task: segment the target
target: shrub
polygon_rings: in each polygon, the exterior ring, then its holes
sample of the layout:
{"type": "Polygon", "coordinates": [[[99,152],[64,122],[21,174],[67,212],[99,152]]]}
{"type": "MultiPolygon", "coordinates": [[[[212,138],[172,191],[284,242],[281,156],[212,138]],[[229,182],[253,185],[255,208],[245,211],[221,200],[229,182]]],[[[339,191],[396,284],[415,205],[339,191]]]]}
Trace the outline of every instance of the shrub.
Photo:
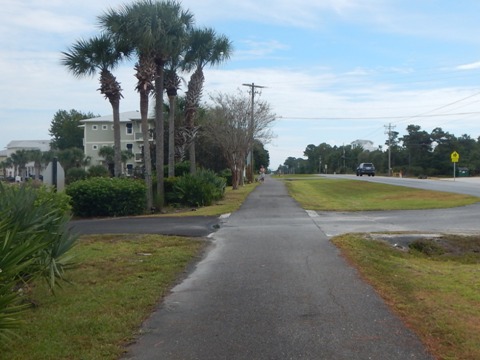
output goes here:
{"type": "Polygon", "coordinates": [[[68,184],[72,183],[76,181],[85,179],[87,176],[87,172],[82,168],[72,168],[68,170],[67,169],[66,178],[66,183],[68,184]]]}
{"type": "Polygon", "coordinates": [[[228,186],[232,186],[232,173],[230,169],[223,169],[219,174],[219,176],[225,178],[227,187],[228,186]]]}
{"type": "Polygon", "coordinates": [[[416,240],[409,244],[409,248],[430,256],[435,255],[441,255],[445,253],[445,249],[440,245],[438,243],[431,239],[418,239],[420,240],[416,240]]]}
{"type": "Polygon", "coordinates": [[[71,197],[64,192],[56,192],[51,186],[42,185],[37,188],[37,198],[35,201],[35,206],[44,206],[44,204],[51,202],[53,206],[63,212],[69,215],[72,209],[71,204],[71,197]]]}
{"type": "Polygon", "coordinates": [[[179,178],[180,177],[167,177],[169,178],[165,178],[164,182],[165,200],[167,204],[173,204],[178,203],[177,194],[176,196],[175,189],[175,185],[179,178]]]}
{"type": "Polygon", "coordinates": [[[215,201],[222,199],[224,195],[226,183],[225,179],[220,177],[216,176],[214,172],[209,170],[199,170],[195,175],[187,174],[177,179],[174,185],[174,190],[175,198],[180,204],[191,206],[206,206],[210,205],[215,201]]]}
{"type": "Polygon", "coordinates": [[[111,216],[125,216],[143,214],[145,207],[146,199],[145,195],[146,191],[144,183],[141,181],[125,178],[113,178],[95,177],[73,183],[67,187],[66,192],[72,199],[72,207],[74,215],[82,217],[111,216]]]}
{"type": "Polygon", "coordinates": [[[88,177],[110,177],[110,173],[108,169],[101,165],[93,165],[95,166],[91,166],[88,170],[88,177]]]}
{"type": "Polygon", "coordinates": [[[77,239],[68,230],[69,214],[65,207],[66,195],[53,192],[44,187],[37,189],[32,186],[3,185],[0,183],[0,329],[0,338],[7,339],[12,335],[12,329],[19,326],[20,322],[18,315],[28,307],[21,303],[21,293],[17,290],[40,276],[45,279],[52,290],[64,276],[64,272],[71,264],[67,254],[77,239]]]}
{"type": "Polygon", "coordinates": [[[175,166],[175,174],[177,177],[185,175],[190,173],[190,162],[188,161],[182,161],[184,162],[176,163],[175,166]]]}

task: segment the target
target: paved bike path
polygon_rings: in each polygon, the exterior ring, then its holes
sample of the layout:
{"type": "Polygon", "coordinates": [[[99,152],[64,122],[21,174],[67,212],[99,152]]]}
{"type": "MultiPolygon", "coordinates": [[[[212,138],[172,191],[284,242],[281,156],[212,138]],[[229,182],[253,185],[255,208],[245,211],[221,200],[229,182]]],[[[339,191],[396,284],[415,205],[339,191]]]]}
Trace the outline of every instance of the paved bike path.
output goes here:
{"type": "Polygon", "coordinates": [[[321,230],[287,193],[283,182],[269,178],[247,198],[239,211],[233,214],[212,237],[213,248],[185,281],[178,285],[144,324],[141,336],[128,349],[125,359],[197,359],[201,360],[234,359],[432,359],[417,338],[387,307],[371,287],[363,282],[355,271],[343,259],[321,230]]]}

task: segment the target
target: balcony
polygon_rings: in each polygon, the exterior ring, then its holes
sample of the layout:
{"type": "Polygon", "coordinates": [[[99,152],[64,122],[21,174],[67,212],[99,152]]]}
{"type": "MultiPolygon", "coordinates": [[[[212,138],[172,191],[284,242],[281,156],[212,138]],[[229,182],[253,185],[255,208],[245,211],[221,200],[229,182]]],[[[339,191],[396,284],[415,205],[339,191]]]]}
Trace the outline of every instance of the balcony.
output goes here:
{"type": "MultiPolygon", "coordinates": [[[[135,132],[134,135],[134,140],[137,141],[143,141],[143,136],[142,132],[135,132]]],[[[151,128],[149,131],[149,141],[153,141],[153,131],[151,128]]]]}

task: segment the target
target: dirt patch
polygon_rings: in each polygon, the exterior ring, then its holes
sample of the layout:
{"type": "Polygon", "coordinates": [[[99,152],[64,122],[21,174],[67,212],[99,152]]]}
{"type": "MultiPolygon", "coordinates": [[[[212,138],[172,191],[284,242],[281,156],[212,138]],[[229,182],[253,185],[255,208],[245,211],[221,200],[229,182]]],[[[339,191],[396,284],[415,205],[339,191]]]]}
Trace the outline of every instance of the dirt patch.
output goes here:
{"type": "Polygon", "coordinates": [[[412,248],[424,252],[428,255],[439,255],[451,257],[462,256],[469,256],[473,259],[477,258],[480,263],[480,235],[463,235],[441,234],[418,234],[370,234],[369,236],[375,240],[385,241],[395,247],[406,251],[412,248]],[[429,253],[433,249],[442,250],[429,253]]]}

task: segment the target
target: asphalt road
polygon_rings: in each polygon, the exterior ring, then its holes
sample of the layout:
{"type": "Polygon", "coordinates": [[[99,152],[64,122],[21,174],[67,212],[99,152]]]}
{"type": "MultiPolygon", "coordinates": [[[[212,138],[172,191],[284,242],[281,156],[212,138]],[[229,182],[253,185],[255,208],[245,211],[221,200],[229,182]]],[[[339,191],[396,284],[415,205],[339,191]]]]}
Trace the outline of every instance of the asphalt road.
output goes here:
{"type": "Polygon", "coordinates": [[[407,178],[376,176],[372,177],[364,176],[358,177],[354,175],[331,175],[322,175],[320,176],[331,178],[344,178],[352,180],[367,181],[384,183],[399,186],[403,186],[422,189],[438,191],[449,192],[471,195],[480,197],[480,177],[467,177],[447,178],[431,178],[425,179],[407,178]]]}
{"type": "Polygon", "coordinates": [[[141,336],[128,349],[125,359],[179,359],[184,360],[249,359],[432,359],[421,343],[388,308],[371,287],[363,282],[330,242],[316,215],[305,212],[287,193],[283,182],[268,179],[248,197],[241,208],[223,223],[220,229],[211,235],[213,247],[186,280],[174,288],[143,326],[141,336]]]}
{"type": "Polygon", "coordinates": [[[204,237],[213,232],[219,224],[220,220],[217,216],[191,216],[187,217],[130,217],[112,218],[89,220],[75,220],[70,223],[72,231],[79,234],[153,234],[174,235],[192,237],[204,237]]]}

